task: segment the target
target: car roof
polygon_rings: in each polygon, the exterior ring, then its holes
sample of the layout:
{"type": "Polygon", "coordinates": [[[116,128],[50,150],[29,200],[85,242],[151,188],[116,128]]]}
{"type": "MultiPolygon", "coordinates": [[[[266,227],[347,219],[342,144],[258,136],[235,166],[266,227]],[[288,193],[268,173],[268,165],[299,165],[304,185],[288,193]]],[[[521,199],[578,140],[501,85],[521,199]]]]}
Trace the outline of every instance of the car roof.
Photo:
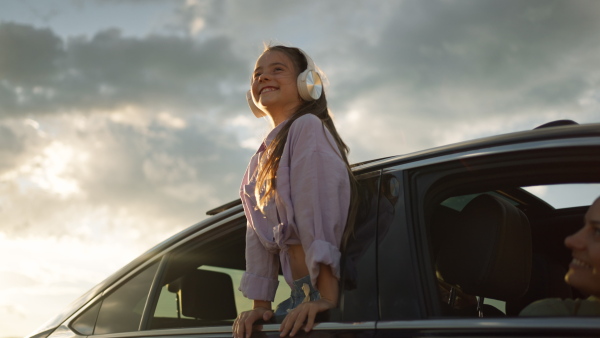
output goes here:
{"type": "Polygon", "coordinates": [[[385,167],[391,166],[405,162],[413,162],[419,160],[487,148],[532,142],[591,137],[596,137],[600,136],[600,123],[589,124],[558,126],[516,132],[487,137],[445,145],[411,153],[372,160],[355,164],[352,166],[354,171],[359,173],[385,167]]]}

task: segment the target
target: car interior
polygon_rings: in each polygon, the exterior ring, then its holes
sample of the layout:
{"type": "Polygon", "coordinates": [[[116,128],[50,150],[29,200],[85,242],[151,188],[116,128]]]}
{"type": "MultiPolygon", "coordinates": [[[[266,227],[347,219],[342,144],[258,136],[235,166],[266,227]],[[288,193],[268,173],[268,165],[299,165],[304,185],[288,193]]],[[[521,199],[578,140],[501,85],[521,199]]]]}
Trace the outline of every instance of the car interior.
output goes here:
{"type": "Polygon", "coordinates": [[[473,317],[493,317],[518,316],[521,310],[534,301],[546,298],[578,298],[586,297],[565,282],[564,277],[571,259],[571,253],[564,245],[564,238],[582,227],[584,215],[589,205],[566,208],[555,208],[522,187],[517,186],[448,197],[436,206],[431,222],[431,242],[439,288],[442,316],[473,317]]]}
{"type": "Polygon", "coordinates": [[[189,243],[169,256],[166,270],[162,278],[160,295],[150,323],[150,329],[231,325],[238,314],[233,276],[241,274],[245,268],[244,251],[245,229],[238,227],[226,235],[221,234],[212,240],[204,240],[198,243],[189,243]]]}

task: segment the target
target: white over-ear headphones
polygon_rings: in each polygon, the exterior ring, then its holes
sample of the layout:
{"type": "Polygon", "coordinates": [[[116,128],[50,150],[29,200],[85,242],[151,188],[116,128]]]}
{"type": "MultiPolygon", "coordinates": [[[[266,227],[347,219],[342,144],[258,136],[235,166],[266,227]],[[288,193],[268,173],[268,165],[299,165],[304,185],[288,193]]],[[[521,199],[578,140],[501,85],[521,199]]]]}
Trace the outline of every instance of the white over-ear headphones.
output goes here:
{"type": "MultiPolygon", "coordinates": [[[[297,85],[299,94],[302,99],[306,101],[311,101],[319,99],[321,97],[323,90],[323,85],[321,77],[317,71],[313,60],[301,49],[297,48],[304,56],[307,62],[307,69],[299,74],[297,78],[297,85]]],[[[246,98],[249,106],[256,117],[259,118],[267,115],[255,105],[250,89],[246,94],[246,98]]]]}
{"type": "Polygon", "coordinates": [[[302,99],[306,101],[310,101],[319,99],[321,97],[323,89],[322,79],[317,71],[313,61],[305,52],[298,48],[299,51],[305,56],[307,63],[307,69],[301,73],[299,75],[297,79],[297,85],[299,93],[302,99]]]}

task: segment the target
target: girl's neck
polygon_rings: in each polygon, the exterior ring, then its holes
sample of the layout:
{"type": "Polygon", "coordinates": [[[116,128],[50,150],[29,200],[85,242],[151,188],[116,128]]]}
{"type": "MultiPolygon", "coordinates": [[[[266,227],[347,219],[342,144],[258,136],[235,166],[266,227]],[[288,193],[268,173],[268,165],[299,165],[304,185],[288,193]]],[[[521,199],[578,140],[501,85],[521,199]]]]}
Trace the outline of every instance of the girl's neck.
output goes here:
{"type": "Polygon", "coordinates": [[[271,123],[274,129],[277,126],[287,120],[291,117],[297,112],[298,108],[298,106],[294,106],[294,107],[288,109],[272,112],[268,112],[268,114],[267,114],[270,118],[271,123]]]}

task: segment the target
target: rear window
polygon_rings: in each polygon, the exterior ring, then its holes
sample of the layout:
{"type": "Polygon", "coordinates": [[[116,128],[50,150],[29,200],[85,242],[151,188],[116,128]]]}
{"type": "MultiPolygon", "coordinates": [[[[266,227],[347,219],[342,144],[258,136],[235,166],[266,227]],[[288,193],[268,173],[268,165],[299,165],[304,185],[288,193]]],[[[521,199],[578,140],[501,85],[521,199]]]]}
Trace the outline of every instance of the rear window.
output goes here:
{"type": "Polygon", "coordinates": [[[523,189],[543,200],[556,209],[568,208],[573,207],[589,206],[596,198],[600,196],[600,184],[558,184],[554,185],[546,185],[523,187],[523,189]]]}

